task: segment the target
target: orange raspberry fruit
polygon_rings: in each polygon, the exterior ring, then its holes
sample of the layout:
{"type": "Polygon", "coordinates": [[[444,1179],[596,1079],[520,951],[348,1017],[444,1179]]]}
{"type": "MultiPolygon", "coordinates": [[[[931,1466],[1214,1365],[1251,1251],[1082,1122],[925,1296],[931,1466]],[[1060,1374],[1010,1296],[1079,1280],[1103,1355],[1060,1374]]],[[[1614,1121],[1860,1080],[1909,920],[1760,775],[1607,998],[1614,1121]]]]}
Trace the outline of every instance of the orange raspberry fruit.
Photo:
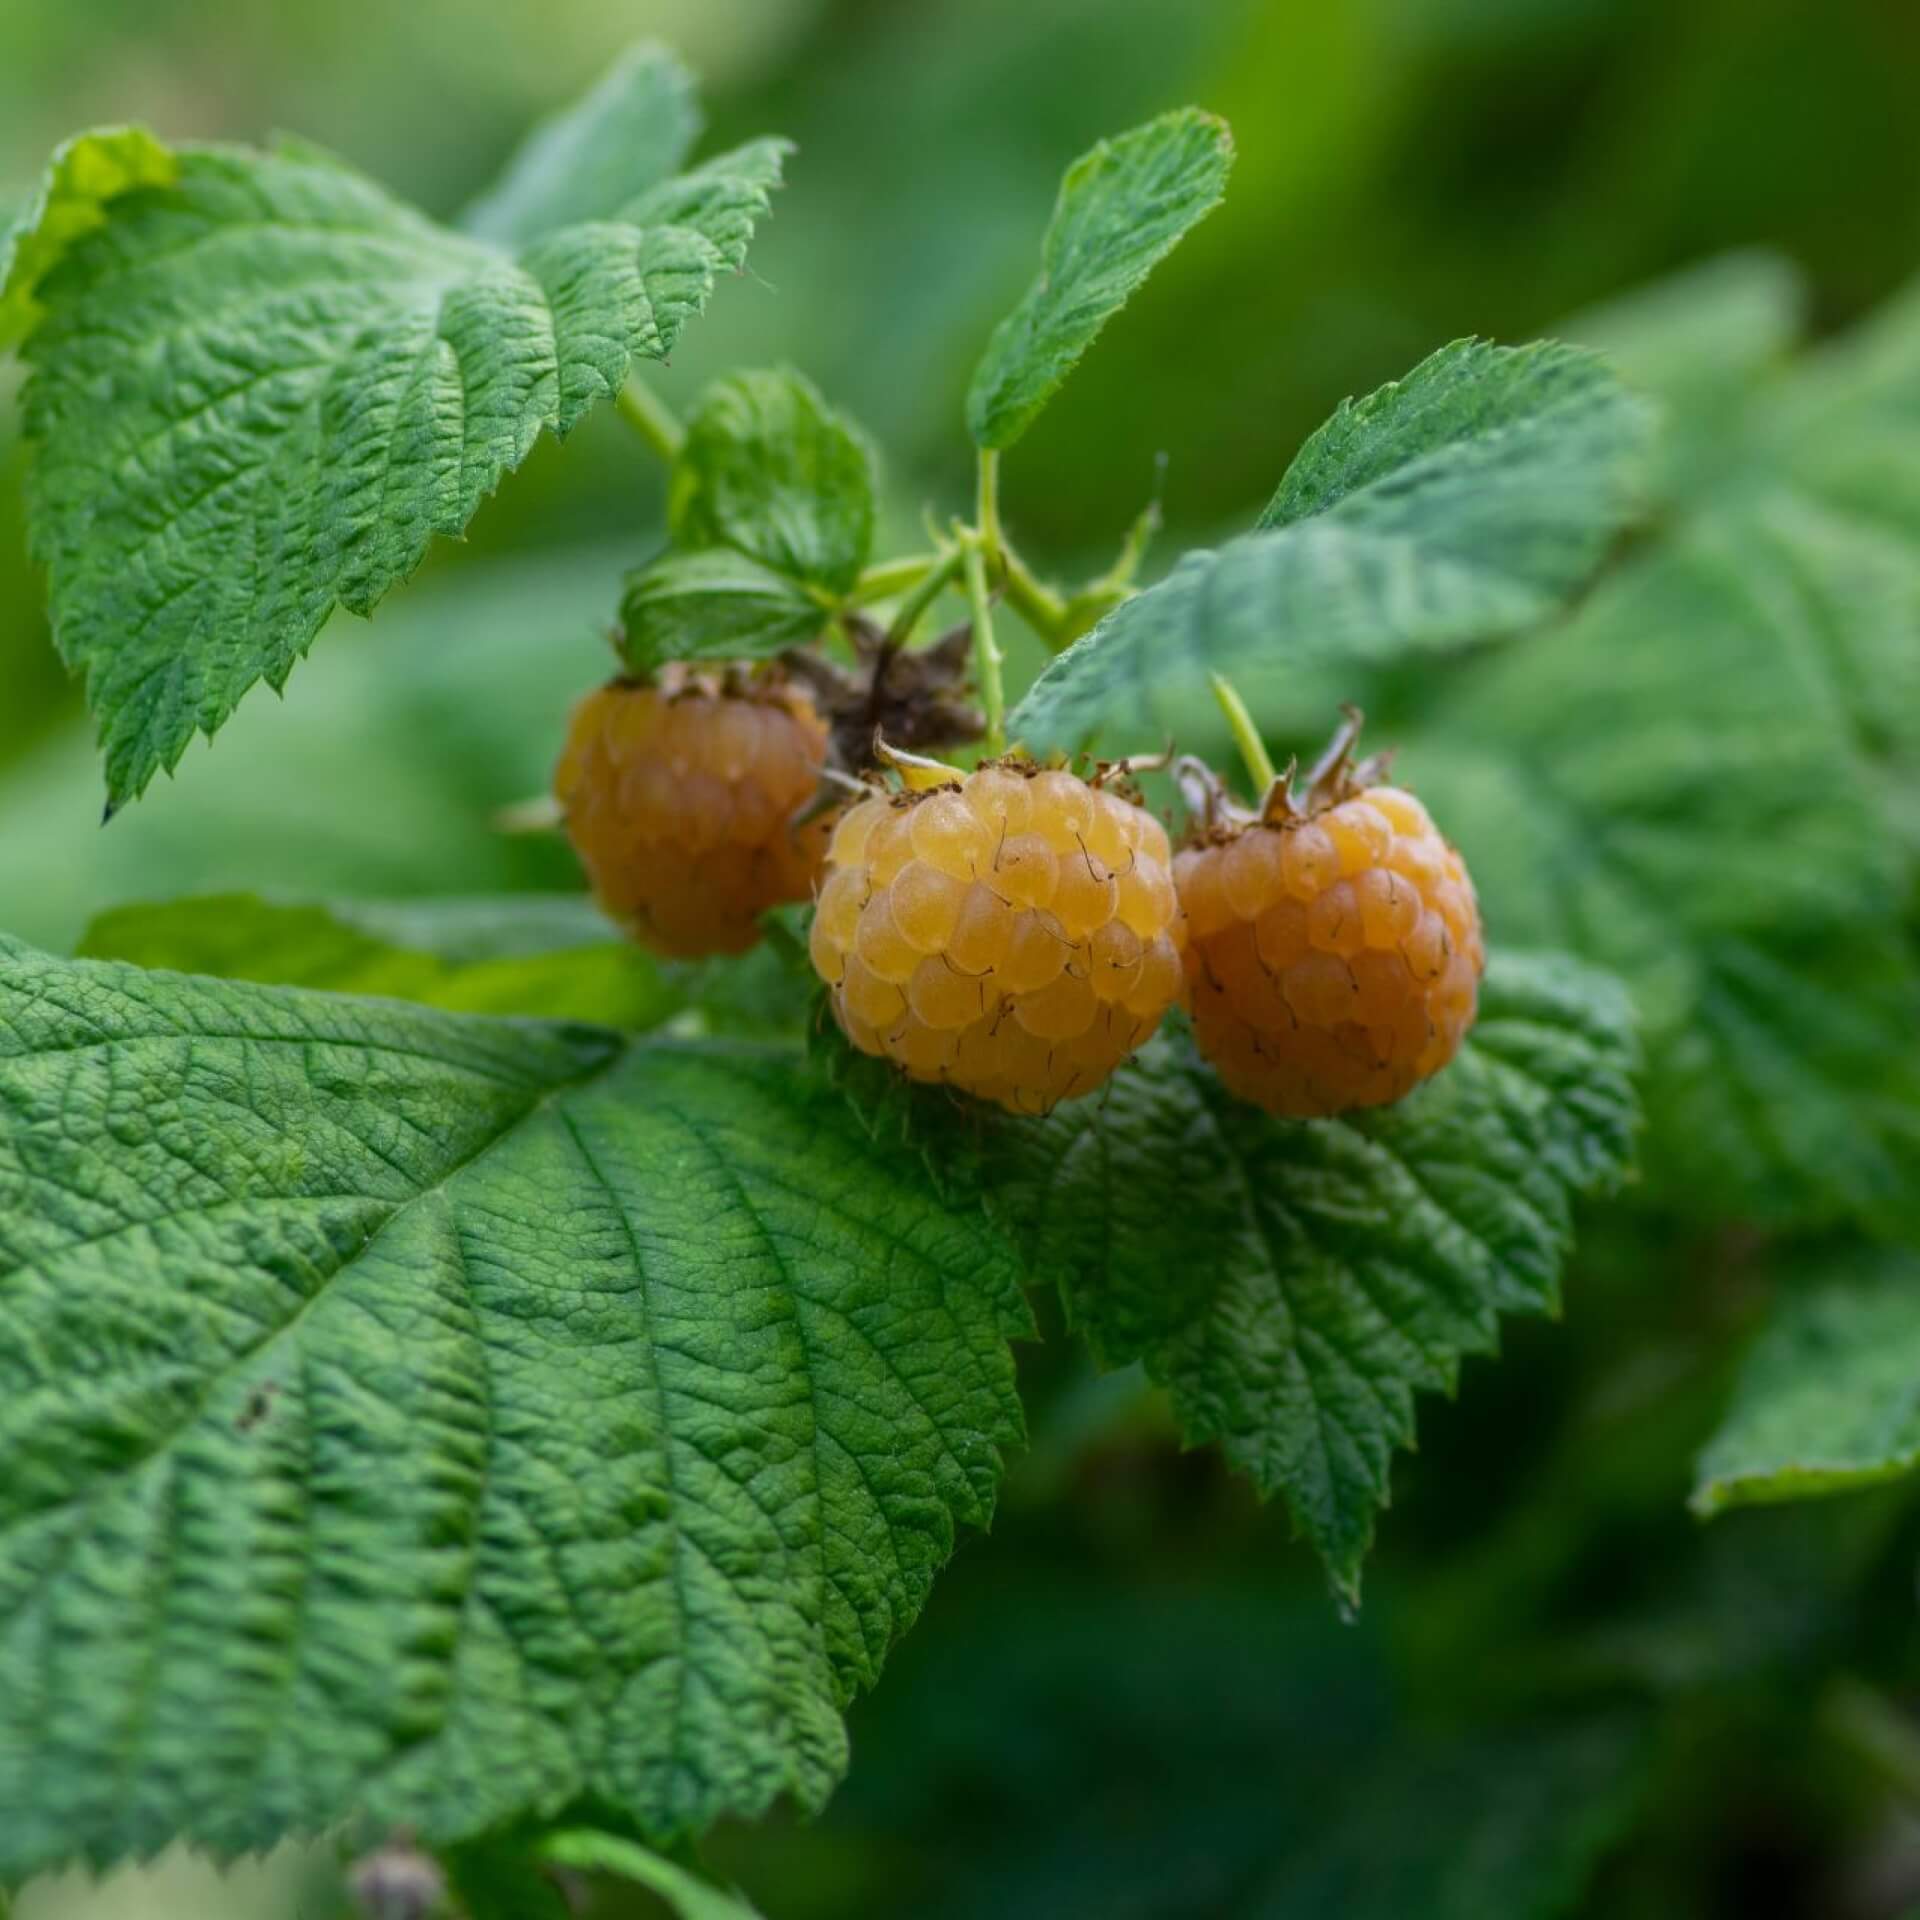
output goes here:
{"type": "Polygon", "coordinates": [[[924,790],[872,795],[850,808],[835,828],[809,937],[814,966],[830,989],[833,1014],[856,1048],[893,1061],[915,1080],[948,1084],[1018,1112],[1039,1113],[1096,1089],[1152,1032],[1181,991],[1180,926],[1165,829],[1139,805],[1074,774],[1006,758],[924,790]]]}
{"type": "Polygon", "coordinates": [[[827,728],[808,698],[777,674],[702,670],[676,662],[661,668],[653,685],[617,678],[588,695],[574,710],[554,782],[567,830],[603,908],[645,944],[664,955],[686,958],[745,951],[760,938],[759,917],[767,908],[810,897],[832,826],[825,818],[796,827],[792,819],[814,797],[828,750],[827,728]]]}
{"type": "Polygon", "coordinates": [[[1188,928],[1186,965],[1196,1041],[1230,1092],[1277,1115],[1322,1116],[1395,1101],[1450,1062],[1474,1017],[1485,956],[1477,898],[1460,855],[1443,840],[1421,803],[1406,790],[1345,779],[1310,792],[1303,810],[1277,788],[1260,819],[1212,818],[1175,858],[1175,880],[1188,928]]]}

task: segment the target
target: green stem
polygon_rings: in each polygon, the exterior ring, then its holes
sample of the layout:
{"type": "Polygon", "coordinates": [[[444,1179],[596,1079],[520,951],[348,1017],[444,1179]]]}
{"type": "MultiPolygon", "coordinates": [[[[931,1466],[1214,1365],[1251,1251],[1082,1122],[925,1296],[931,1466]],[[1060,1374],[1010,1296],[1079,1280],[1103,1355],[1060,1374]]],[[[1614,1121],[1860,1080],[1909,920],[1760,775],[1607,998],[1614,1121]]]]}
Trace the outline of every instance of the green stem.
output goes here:
{"type": "Polygon", "coordinates": [[[1077,636],[1066,629],[1067,604],[1062,597],[1039,580],[1018,554],[1003,542],[1000,553],[1008,602],[1055,653],[1061,651],[1077,636]]]}
{"type": "Polygon", "coordinates": [[[1120,597],[1129,590],[1146,551],[1162,525],[1162,510],[1156,499],[1142,510],[1130,527],[1115,562],[1106,574],[1089,586],[1087,592],[1120,597]]]}
{"type": "Polygon", "coordinates": [[[998,485],[999,453],[997,449],[981,449],[978,458],[978,481],[976,519],[978,533],[983,549],[983,560],[990,574],[998,570],[1004,545],[998,506],[998,485]]]}
{"type": "Polygon", "coordinates": [[[889,599],[914,587],[930,569],[939,565],[943,557],[939,552],[904,557],[870,566],[862,572],[848,595],[848,604],[863,605],[889,599]]]}
{"type": "Polygon", "coordinates": [[[923,615],[949,583],[963,570],[963,550],[957,546],[941,556],[925,574],[898,610],[887,632],[887,644],[893,648],[906,644],[923,615]]]}
{"type": "Polygon", "coordinates": [[[1216,672],[1210,675],[1210,682],[1216,698],[1227,719],[1237,747],[1253,784],[1256,804],[1265,796],[1277,777],[1276,770],[1252,717],[1238,693],[1223,676],[1216,672]]]}
{"type": "Polygon", "coordinates": [[[619,413],[658,456],[669,463],[676,459],[685,441],[685,430],[672,410],[636,376],[629,376],[618,394],[616,403],[619,413]]]}
{"type": "Polygon", "coordinates": [[[992,630],[985,561],[980,540],[968,536],[962,547],[964,573],[974,637],[976,671],[986,722],[983,751],[989,759],[1004,751],[1004,719],[1005,701],[1001,670],[1002,657],[992,630]]]}

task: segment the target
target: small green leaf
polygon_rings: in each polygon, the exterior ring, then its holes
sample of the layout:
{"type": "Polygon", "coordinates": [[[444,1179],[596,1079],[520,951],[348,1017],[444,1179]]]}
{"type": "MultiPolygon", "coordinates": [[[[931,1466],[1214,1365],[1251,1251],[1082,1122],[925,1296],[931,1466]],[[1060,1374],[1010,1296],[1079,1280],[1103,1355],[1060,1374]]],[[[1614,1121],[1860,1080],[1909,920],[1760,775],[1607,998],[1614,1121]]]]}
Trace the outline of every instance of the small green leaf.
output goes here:
{"type": "MultiPolygon", "coordinates": [[[[309,148],[188,147],[171,156],[173,184],[114,198],[38,287],[44,313],[24,349],[34,369],[23,398],[28,435],[38,445],[30,504],[34,547],[49,569],[56,637],[68,662],[85,672],[116,806],[174,767],[196,732],[213,733],[258,679],[280,689],[334,605],[365,614],[420,563],[434,534],[455,535],[545,429],[564,435],[597,400],[617,390],[635,359],[663,358],[722,273],[740,266],[747,234],[778,179],[781,147],[761,142],[680,181],[645,185],[654,158],[642,155],[629,205],[531,237],[513,252],[434,225],[343,165],[309,148]]],[[[59,241],[58,197],[21,245],[24,260],[59,241]]]]}
{"type": "Polygon", "coordinates": [[[670,659],[733,659],[766,657],[814,639],[828,623],[829,609],[801,583],[729,548],[704,548],[691,551],[669,551],[630,579],[622,607],[625,658],[634,672],[644,674],[670,659]]]}
{"type": "Polygon", "coordinates": [[[1700,1456],[1691,1505],[1704,1516],[1738,1505],[1823,1496],[1898,1478],[1920,1467],[1920,1260],[1906,1251],[1854,1256],[1785,1299],[1747,1361],[1727,1416],[1700,1456]]]}
{"type": "Polygon", "coordinates": [[[1009,719],[1009,732],[1036,747],[1078,748],[1097,737],[1122,748],[1213,730],[1209,674],[1232,679],[1257,716],[1306,667],[1329,661],[1364,663],[1512,635],[1554,613],[1587,579],[1634,508],[1653,419],[1593,354],[1552,344],[1506,350],[1470,340],[1439,351],[1400,381],[1343,408],[1300,450],[1255,533],[1185,558],[1167,579],[1124,604],[1048,666],[1009,719]]]}
{"type": "Polygon", "coordinates": [[[118,908],[93,920],[78,949],[82,956],[267,984],[294,985],[409,1000],[460,1011],[590,1020],[635,1031],[656,1026],[680,1009],[684,998],[645,954],[621,938],[583,896],[532,896],[441,902],[322,905],[270,903],[254,895],[234,894],[118,908]]]}
{"type": "Polygon", "coordinates": [[[739,1891],[720,1888],[656,1853],[617,1836],[590,1830],[574,1830],[555,1835],[542,1849],[544,1856],[558,1866],[615,1876],[656,1893],[681,1920],[760,1920],[759,1912],[739,1891]]]}
{"type": "Polygon", "coordinates": [[[1166,114],[1085,153],[1067,170],[1042,246],[1042,271],[1016,308],[995,328],[966,399],[969,430],[979,447],[1004,450],[1022,435],[1107,323],[1186,233],[1219,202],[1233,157],[1232,138],[1224,120],[1189,107],[1166,114]]]}
{"type": "Polygon", "coordinates": [[[665,48],[644,42],[628,50],[585,97],[533,130],[499,181],[464,212],[458,224],[478,237],[509,247],[518,247],[559,228],[582,222],[620,218],[635,199],[679,170],[702,128],[693,75],[665,48]]]}
{"type": "Polygon", "coordinates": [[[1028,1327],[1011,1252],[977,1220],[955,1218],[785,1049],[629,1040],[600,1029],[473,1018],[403,1004],[51,959],[0,941],[0,1527],[0,1884],[79,1856],[101,1865],[183,1839],[224,1857],[351,1820],[410,1827],[433,1848],[592,1797],[663,1842],[786,1796],[817,1807],[845,1763],[840,1711],[917,1613],[961,1523],[983,1524],[1021,1421],[1008,1338],[1028,1327]]]}
{"type": "Polygon", "coordinates": [[[1060,1284],[1072,1320],[1107,1367],[1139,1361],[1168,1389],[1185,1436],[1216,1441],[1264,1494],[1280,1493],[1346,1602],[1353,1603],[1395,1450],[1412,1442],[1416,1390],[1454,1390],[1462,1357],[1494,1350],[1501,1313],[1555,1311],[1575,1195],[1618,1182],[1628,1163],[1636,1117],[1631,1011],[1615,983],[1571,962],[1497,956],[1485,980],[1480,1020],[1458,1059],[1402,1105],[1326,1123],[1275,1122],[1228,1096],[1185,1035],[1156,1040],[1100,1100],[1077,1103],[1012,1134],[988,1201],[1013,1227],[1035,1272],[1060,1284]]]}
{"type": "Polygon", "coordinates": [[[41,313],[35,297],[40,283],[80,238],[106,224],[110,202],[143,187],[171,186],[178,175],[177,157],[142,128],[105,129],[73,139],[56,150],[38,193],[0,235],[0,353],[10,349],[31,332],[41,313]]]}
{"type": "Polygon", "coordinates": [[[838,596],[851,589],[871,551],[875,516],[874,458],[870,445],[802,376],[790,369],[736,373],[708,387],[686,423],[686,439],[669,483],[669,523],[674,540],[684,548],[731,547],[779,573],[838,596]]]}

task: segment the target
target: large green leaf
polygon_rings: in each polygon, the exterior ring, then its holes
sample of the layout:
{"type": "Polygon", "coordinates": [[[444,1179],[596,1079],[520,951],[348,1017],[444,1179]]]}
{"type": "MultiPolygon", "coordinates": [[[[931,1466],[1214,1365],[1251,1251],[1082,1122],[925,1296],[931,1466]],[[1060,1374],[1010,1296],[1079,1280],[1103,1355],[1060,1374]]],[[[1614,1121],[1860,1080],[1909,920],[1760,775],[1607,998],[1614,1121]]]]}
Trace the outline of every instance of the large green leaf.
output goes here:
{"type": "Polygon", "coordinates": [[[1637,1111],[1630,1078],[1635,1055],[1625,997],[1609,979],[1568,962],[1498,958],[1488,972],[1479,1022],[1459,1058],[1403,1105],[1332,1122],[1274,1122],[1229,1097],[1184,1035],[1156,1040],[1104,1095],[1009,1133],[990,1201],[1018,1235],[1033,1271],[1060,1284],[1072,1319],[1107,1366],[1139,1361],[1169,1389],[1181,1428],[1190,1440],[1216,1439],[1265,1494],[1281,1494],[1346,1601],[1354,1601],[1396,1448],[1412,1443],[1416,1390],[1453,1390],[1463,1356],[1493,1351],[1501,1313],[1554,1311],[1575,1195],[1617,1182],[1627,1166],[1637,1111]]]}
{"type": "Polygon", "coordinates": [[[1598,349],[1630,384],[1658,399],[1664,425],[1657,448],[1655,489],[1665,500],[1691,500],[1739,470],[1749,451],[1749,420],[1756,391],[1784,371],[1805,326],[1810,291],[1792,262],[1757,249],[1719,256],[1570,317],[1551,330],[1554,336],[1598,349]]]}
{"type": "Polygon", "coordinates": [[[1555,612],[1585,581],[1632,510],[1651,423],[1648,411],[1591,353],[1550,344],[1515,350],[1464,341],[1433,355],[1403,380],[1343,409],[1302,448],[1257,531],[1213,552],[1190,553],[1166,580],[1126,603],[1048,666],[1009,719],[1009,730],[1035,747],[1077,747],[1096,737],[1134,747],[1164,733],[1211,732],[1209,673],[1227,674],[1255,709],[1281,697],[1302,669],[1328,660],[1362,664],[1514,634],[1555,612]]]}
{"type": "Polygon", "coordinates": [[[270,902],[245,893],[116,908],[92,921],[78,949],[83,956],[238,980],[398,998],[461,1011],[587,1020],[637,1030],[659,1025],[682,1007],[683,996],[646,954],[619,936],[584,896],[502,896],[495,899],[335,905],[270,902]]]}
{"type": "Polygon", "coordinates": [[[36,196],[0,231],[0,352],[13,347],[31,331],[41,314],[36,295],[40,283],[75,241],[104,224],[112,201],[139,188],[171,185],[177,177],[177,158],[142,128],[107,129],[73,139],[56,150],[36,196]]]}
{"type": "Polygon", "coordinates": [[[1570,948],[1619,971],[1632,985],[1644,1016],[1651,1066],[1649,1177],[1687,1206],[1789,1223],[1866,1216],[1887,1225],[1911,1217],[1920,1165],[1920,1068],[1908,1043],[1920,998],[1896,931],[1907,881],[1880,797],[1857,754],[1853,710],[1831,666],[1835,624],[1859,603],[1808,596],[1803,565],[1769,538],[1767,517],[1732,502],[1690,519],[1598,591],[1573,621],[1465,674],[1430,713],[1399,763],[1468,857],[1494,940],[1570,948]]]}
{"type": "Polygon", "coordinates": [[[817,1805],[845,1760],[838,1711],[914,1616],[960,1522],[988,1518],[1003,1446],[1021,1433],[1008,1338],[1027,1324],[1010,1255],[978,1221],[950,1216],[787,1051],[624,1040],[601,1029],[477,1019],[392,1003],[49,959],[7,942],[0,961],[0,1547],[0,1882],[76,1855],[103,1862],[184,1837],[224,1855],[360,1815],[443,1844],[592,1795],[662,1837],[790,1795],[817,1805]]]}
{"type": "Polygon", "coordinates": [[[1692,1504],[1702,1515],[1749,1503],[1788,1500],[1846,1491],[1902,1476],[1920,1466],[1920,1259],[1905,1252],[1845,1258],[1835,1271],[1789,1295],[1751,1353],[1726,1419],[1700,1455],[1692,1504]]]}
{"type": "Polygon", "coordinates": [[[1068,169],[1042,246],[1042,271],[1016,308],[995,329],[969,388],[966,419],[973,438],[982,448],[1003,449],[1019,439],[1109,320],[1193,225],[1219,203],[1234,154],[1226,123],[1193,108],[1176,110],[1086,152],[1068,169]]]}
{"type": "MultiPolygon", "coordinates": [[[[642,358],[662,358],[723,273],[741,266],[748,232],[779,178],[781,146],[762,141],[677,182],[653,183],[654,152],[594,215],[503,247],[437,226],[331,157],[292,143],[262,154],[223,146],[179,149],[172,184],[121,193],[37,285],[43,316],[27,341],[26,427],[38,450],[31,505],[34,545],[49,569],[56,637],[69,663],[85,672],[116,806],[174,767],[197,730],[211,734],[258,679],[280,688],[335,605],[364,614],[420,563],[434,534],[455,535],[546,428],[564,434],[642,358]]],[[[590,192],[614,192],[598,153],[590,192]]],[[[644,89],[649,67],[625,70],[644,89]]]]}
{"type": "Polygon", "coordinates": [[[670,528],[682,547],[730,546],[781,573],[837,596],[849,590],[869,557],[876,519],[874,457],[870,444],[844,417],[831,410],[811,383],[790,369],[738,373],[715,382],[704,392],[686,424],[686,440],[674,466],[669,492],[670,528]]]}

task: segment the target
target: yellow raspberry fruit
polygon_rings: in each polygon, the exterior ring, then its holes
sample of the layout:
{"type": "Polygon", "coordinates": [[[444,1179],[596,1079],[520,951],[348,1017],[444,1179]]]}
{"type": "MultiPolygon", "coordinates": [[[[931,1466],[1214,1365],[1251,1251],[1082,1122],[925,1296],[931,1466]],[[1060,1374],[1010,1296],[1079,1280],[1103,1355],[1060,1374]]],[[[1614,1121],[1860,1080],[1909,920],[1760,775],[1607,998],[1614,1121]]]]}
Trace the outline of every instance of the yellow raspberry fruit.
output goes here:
{"type": "Polygon", "coordinates": [[[577,704],[554,780],[568,833],[604,910],[657,953],[684,958],[745,951],[760,938],[759,917],[767,908],[810,897],[832,825],[826,818],[795,828],[792,818],[814,797],[828,750],[827,728],[806,696],[776,675],[704,671],[677,662],[661,669],[653,685],[615,679],[577,704]]]}
{"type": "Polygon", "coordinates": [[[830,989],[834,1015],[856,1048],[896,1063],[913,1079],[950,1085],[1018,1112],[1037,1113],[1094,1090],[1151,1034],[1182,989],[1181,932],[1165,828],[1141,807],[1074,774],[1007,758],[926,790],[872,795],[849,809],[834,831],[809,940],[814,966],[830,989]]]}
{"type": "Polygon", "coordinates": [[[1294,819],[1215,822],[1174,860],[1176,883],[1189,930],[1186,963],[1196,1041],[1230,1092],[1277,1115],[1322,1116],[1395,1101],[1450,1062],[1474,1017],[1485,954],[1477,900],[1461,856],[1442,839],[1420,801],[1404,790],[1375,784],[1294,819]]]}

